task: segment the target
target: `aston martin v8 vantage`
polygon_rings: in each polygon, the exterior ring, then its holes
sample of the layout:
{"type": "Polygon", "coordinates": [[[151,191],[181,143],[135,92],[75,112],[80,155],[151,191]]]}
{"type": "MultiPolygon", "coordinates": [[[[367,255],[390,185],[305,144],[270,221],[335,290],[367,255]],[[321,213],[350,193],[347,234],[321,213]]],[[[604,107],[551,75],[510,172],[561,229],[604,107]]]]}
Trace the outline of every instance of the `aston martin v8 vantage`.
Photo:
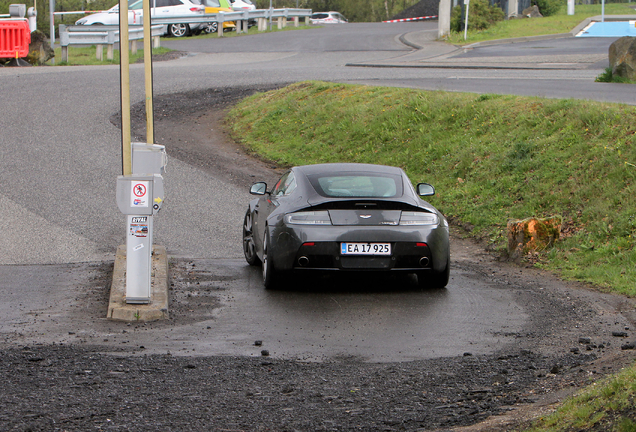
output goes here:
{"type": "Polygon", "coordinates": [[[337,163],[293,167],[284,174],[270,191],[265,182],[258,182],[252,185],[250,193],[259,197],[249,203],[243,226],[243,247],[245,258],[250,265],[261,265],[265,288],[271,288],[284,281],[287,273],[342,271],[410,272],[416,274],[420,286],[443,287],[448,284],[450,265],[449,230],[447,221],[441,212],[420,197],[435,195],[434,187],[422,182],[415,189],[401,168],[367,164],[337,163]]]}

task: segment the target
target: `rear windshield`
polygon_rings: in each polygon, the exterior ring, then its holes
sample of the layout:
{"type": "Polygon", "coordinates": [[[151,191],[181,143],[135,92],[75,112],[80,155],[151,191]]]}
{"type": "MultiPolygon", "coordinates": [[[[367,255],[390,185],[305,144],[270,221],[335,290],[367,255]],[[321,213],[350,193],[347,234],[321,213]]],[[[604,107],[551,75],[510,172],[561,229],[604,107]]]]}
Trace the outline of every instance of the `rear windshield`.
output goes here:
{"type": "Polygon", "coordinates": [[[392,175],[385,174],[375,175],[365,173],[363,174],[333,175],[317,175],[309,176],[310,182],[314,188],[321,196],[328,197],[345,197],[368,198],[388,198],[402,196],[402,186],[401,177],[392,175]]]}

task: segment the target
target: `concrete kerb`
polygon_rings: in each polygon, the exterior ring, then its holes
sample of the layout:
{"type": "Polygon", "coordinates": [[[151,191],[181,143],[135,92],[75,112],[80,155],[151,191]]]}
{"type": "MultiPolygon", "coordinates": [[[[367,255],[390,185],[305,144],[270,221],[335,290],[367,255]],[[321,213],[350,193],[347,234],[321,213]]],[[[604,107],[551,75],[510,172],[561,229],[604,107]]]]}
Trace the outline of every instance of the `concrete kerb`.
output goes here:
{"type": "Polygon", "coordinates": [[[113,274],[107,318],[111,320],[130,322],[149,322],[168,318],[168,260],[165,247],[156,245],[153,247],[152,266],[151,296],[150,303],[146,305],[134,304],[127,304],[125,300],[126,254],[126,245],[120,245],[117,249],[113,274]]]}

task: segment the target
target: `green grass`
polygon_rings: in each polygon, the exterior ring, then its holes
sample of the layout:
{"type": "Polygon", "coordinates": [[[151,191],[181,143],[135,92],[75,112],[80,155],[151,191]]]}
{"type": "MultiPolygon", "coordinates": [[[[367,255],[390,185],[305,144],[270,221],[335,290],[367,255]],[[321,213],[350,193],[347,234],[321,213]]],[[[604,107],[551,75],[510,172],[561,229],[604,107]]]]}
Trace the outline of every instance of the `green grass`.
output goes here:
{"type": "Polygon", "coordinates": [[[552,249],[541,254],[538,266],[560,273],[562,277],[591,283],[605,290],[636,296],[636,120],[636,107],[598,102],[509,96],[467,94],[306,82],[250,98],[236,106],[229,117],[234,136],[257,154],[284,165],[336,162],[354,162],[388,164],[404,168],[414,182],[426,181],[435,184],[438,194],[431,200],[452,220],[472,228],[472,235],[487,239],[492,246],[503,251],[506,246],[506,225],[508,220],[559,215],[563,217],[565,237],[552,249]]]}
{"type": "Polygon", "coordinates": [[[607,379],[589,386],[577,396],[569,399],[553,414],[537,420],[527,431],[532,432],[542,431],[547,432],[602,430],[620,432],[636,432],[636,412],[634,408],[636,404],[636,367],[632,366],[607,379]]]}
{"type": "Polygon", "coordinates": [[[612,73],[612,68],[606,68],[604,72],[596,78],[596,82],[618,83],[627,84],[636,84],[636,81],[631,80],[625,77],[618,76],[614,76],[613,71],[612,73]]]}
{"type": "MultiPolygon", "coordinates": [[[[525,18],[500,21],[490,28],[482,31],[470,31],[470,10],[467,39],[464,41],[464,32],[451,34],[447,40],[451,43],[460,45],[499,39],[566,33],[573,29],[585,19],[592,16],[601,15],[601,4],[589,5],[582,5],[576,4],[574,15],[568,16],[564,5],[558,14],[548,17],[529,19],[525,18]]],[[[605,15],[636,15],[636,11],[629,7],[627,3],[610,3],[605,5],[605,15]]]]}
{"type": "MultiPolygon", "coordinates": [[[[103,49],[103,54],[104,60],[101,61],[96,59],[96,46],[84,47],[75,47],[71,46],[69,49],[69,62],[62,62],[61,51],[59,47],[55,49],[55,65],[98,65],[119,64],[120,56],[119,50],[114,50],[113,56],[113,60],[106,60],[107,50],[105,45],[103,49]]],[[[138,49],[137,54],[133,55],[129,54],[130,63],[134,63],[138,60],[143,58],[143,49],[138,49]]],[[[172,51],[171,49],[160,47],[152,49],[153,55],[160,55],[172,51]]]]}

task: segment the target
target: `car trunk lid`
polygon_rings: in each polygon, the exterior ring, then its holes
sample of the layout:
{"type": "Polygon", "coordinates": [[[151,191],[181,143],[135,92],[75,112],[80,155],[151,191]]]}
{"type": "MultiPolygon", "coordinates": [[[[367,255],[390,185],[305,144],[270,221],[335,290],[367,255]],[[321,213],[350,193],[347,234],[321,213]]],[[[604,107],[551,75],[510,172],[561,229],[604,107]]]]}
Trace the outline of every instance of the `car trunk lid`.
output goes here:
{"type": "Polygon", "coordinates": [[[330,217],[333,225],[349,225],[372,226],[380,226],[384,225],[391,226],[395,226],[399,224],[401,214],[401,210],[374,210],[363,208],[359,209],[329,210],[330,217]]]}

